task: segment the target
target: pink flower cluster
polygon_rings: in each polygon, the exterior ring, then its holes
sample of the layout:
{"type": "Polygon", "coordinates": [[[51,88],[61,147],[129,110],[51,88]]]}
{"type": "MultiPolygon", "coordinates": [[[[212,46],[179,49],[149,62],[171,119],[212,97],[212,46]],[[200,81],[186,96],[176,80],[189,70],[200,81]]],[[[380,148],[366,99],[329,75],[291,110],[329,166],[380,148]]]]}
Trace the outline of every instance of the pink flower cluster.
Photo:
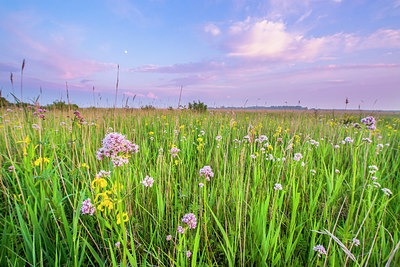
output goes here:
{"type": "Polygon", "coordinates": [[[110,133],[105,136],[102,142],[103,147],[99,149],[96,153],[97,159],[101,160],[105,157],[109,157],[112,159],[114,166],[121,166],[128,163],[128,157],[123,157],[118,154],[126,154],[137,153],[139,150],[139,146],[130,142],[130,141],[125,138],[125,136],[119,133],[110,133]]]}
{"type": "Polygon", "coordinates": [[[197,225],[197,221],[196,217],[193,213],[189,213],[189,214],[184,215],[184,218],[183,216],[182,222],[186,223],[189,227],[189,229],[195,229],[197,225]]]}
{"type": "Polygon", "coordinates": [[[42,109],[41,108],[37,109],[34,113],[33,111],[33,115],[40,117],[38,118],[43,118],[45,117],[44,113],[48,112],[47,111],[46,109],[42,109]]]}
{"type": "Polygon", "coordinates": [[[322,256],[320,255],[327,255],[327,253],[323,245],[318,245],[316,246],[312,249],[318,253],[317,256],[320,257],[322,256]]]}
{"type": "Polygon", "coordinates": [[[96,178],[98,179],[103,178],[110,178],[111,174],[112,173],[102,170],[100,170],[100,172],[96,174],[96,178]]]}
{"type": "Polygon", "coordinates": [[[370,131],[375,131],[376,129],[376,121],[374,117],[370,116],[367,117],[362,119],[361,121],[365,126],[366,124],[367,129],[372,130],[370,131]]]}
{"type": "Polygon", "coordinates": [[[86,198],[86,200],[82,202],[82,205],[81,210],[82,214],[90,214],[88,215],[92,216],[96,210],[95,206],[92,205],[91,200],[89,197],[87,200],[86,198]]]}
{"type": "Polygon", "coordinates": [[[214,172],[213,174],[212,170],[210,166],[204,166],[199,172],[201,177],[205,177],[207,181],[210,181],[210,177],[214,177],[214,172]]]}
{"type": "Polygon", "coordinates": [[[147,176],[139,183],[141,183],[146,187],[152,187],[153,183],[154,183],[154,179],[151,177],[147,176]]]}
{"type": "Polygon", "coordinates": [[[84,118],[83,117],[80,113],[79,111],[74,111],[74,113],[73,113],[75,116],[73,120],[79,124],[82,124],[84,122],[84,118]]]}
{"type": "Polygon", "coordinates": [[[181,150],[176,147],[172,147],[171,151],[170,152],[173,158],[179,155],[176,153],[179,153],[181,150]]]}

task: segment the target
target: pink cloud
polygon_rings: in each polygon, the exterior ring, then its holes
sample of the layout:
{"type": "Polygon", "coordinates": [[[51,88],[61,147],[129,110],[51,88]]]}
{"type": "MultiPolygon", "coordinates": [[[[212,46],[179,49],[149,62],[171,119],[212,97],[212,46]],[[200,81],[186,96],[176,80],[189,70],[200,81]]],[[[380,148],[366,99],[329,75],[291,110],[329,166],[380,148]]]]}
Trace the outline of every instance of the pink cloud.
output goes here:
{"type": "Polygon", "coordinates": [[[140,97],[152,99],[156,99],[159,97],[152,92],[144,93],[143,94],[143,90],[141,90],[137,93],[136,93],[128,91],[127,92],[123,92],[123,95],[128,96],[136,97],[140,97]]]}
{"type": "Polygon", "coordinates": [[[358,36],[354,34],[336,33],[336,34],[319,37],[305,37],[302,33],[288,30],[284,23],[280,21],[276,22],[265,19],[247,18],[246,20],[233,23],[229,28],[224,45],[228,52],[227,56],[254,59],[260,59],[286,62],[290,61],[295,62],[312,62],[320,59],[334,56],[343,52],[352,52],[358,50],[364,50],[378,48],[396,48],[400,47],[400,30],[396,29],[381,29],[367,36],[358,36]]]}

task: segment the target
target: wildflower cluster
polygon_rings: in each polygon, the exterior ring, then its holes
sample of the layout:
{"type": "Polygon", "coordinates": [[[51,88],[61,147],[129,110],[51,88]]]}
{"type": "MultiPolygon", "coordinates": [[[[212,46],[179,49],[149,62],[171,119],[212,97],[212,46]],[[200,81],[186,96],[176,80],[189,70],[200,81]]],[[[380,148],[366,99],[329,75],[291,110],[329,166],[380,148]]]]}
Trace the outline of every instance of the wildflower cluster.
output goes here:
{"type": "Polygon", "coordinates": [[[33,113],[34,116],[38,116],[40,118],[44,119],[45,115],[44,113],[48,112],[46,111],[48,110],[44,109],[39,108],[34,112],[33,113]]]}
{"type": "Polygon", "coordinates": [[[91,200],[92,199],[88,198],[84,201],[83,201],[81,209],[82,214],[89,214],[91,216],[93,215],[96,210],[96,209],[91,202],[91,200]]]}
{"type": "Polygon", "coordinates": [[[146,187],[152,187],[153,183],[154,183],[154,179],[153,178],[146,175],[146,177],[139,183],[141,183],[146,187]]]}
{"type": "Polygon", "coordinates": [[[362,119],[361,121],[367,128],[368,129],[372,131],[375,131],[376,129],[376,121],[374,117],[370,116],[367,117],[362,119]]]}
{"type": "Polygon", "coordinates": [[[214,177],[214,172],[213,174],[212,170],[210,166],[204,166],[199,172],[201,177],[206,177],[204,178],[208,181],[210,181],[210,177],[214,177]]]}
{"type": "Polygon", "coordinates": [[[174,146],[173,146],[170,151],[171,156],[174,158],[178,156],[178,154],[181,150],[174,146]]]}
{"type": "Polygon", "coordinates": [[[73,115],[74,114],[75,115],[73,119],[73,121],[80,125],[84,122],[84,119],[82,115],[81,115],[79,111],[74,111],[73,115]]]}
{"type": "Polygon", "coordinates": [[[320,255],[327,255],[327,253],[323,245],[318,245],[316,246],[312,249],[318,253],[317,256],[320,257],[322,256],[320,255]]]}
{"type": "Polygon", "coordinates": [[[195,229],[197,225],[197,221],[196,216],[192,213],[188,213],[190,214],[187,214],[183,217],[182,222],[186,223],[188,225],[189,229],[195,229]]]}
{"type": "Polygon", "coordinates": [[[276,191],[279,190],[283,190],[283,188],[281,184],[280,183],[276,183],[274,187],[275,192],[276,191]]]}
{"type": "Polygon", "coordinates": [[[300,161],[303,157],[301,153],[295,153],[293,160],[296,161],[300,161]]]}
{"type": "Polygon", "coordinates": [[[111,157],[114,167],[121,166],[128,163],[128,155],[133,153],[137,153],[139,150],[139,146],[130,142],[130,141],[125,138],[125,136],[119,133],[110,133],[105,136],[102,142],[103,147],[99,149],[96,153],[97,159],[101,160],[105,157],[111,157]]]}

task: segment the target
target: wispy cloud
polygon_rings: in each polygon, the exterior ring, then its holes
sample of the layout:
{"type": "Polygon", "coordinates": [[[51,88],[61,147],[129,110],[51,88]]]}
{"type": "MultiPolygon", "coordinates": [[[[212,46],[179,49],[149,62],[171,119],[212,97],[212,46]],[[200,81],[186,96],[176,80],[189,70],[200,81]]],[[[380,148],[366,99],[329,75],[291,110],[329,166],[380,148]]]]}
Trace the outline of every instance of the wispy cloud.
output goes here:
{"type": "Polygon", "coordinates": [[[129,72],[143,72],[164,73],[185,73],[202,72],[206,70],[211,71],[219,70],[227,65],[224,62],[220,62],[212,60],[210,61],[195,62],[187,63],[170,65],[170,66],[147,65],[136,68],[130,69],[129,72]]]}

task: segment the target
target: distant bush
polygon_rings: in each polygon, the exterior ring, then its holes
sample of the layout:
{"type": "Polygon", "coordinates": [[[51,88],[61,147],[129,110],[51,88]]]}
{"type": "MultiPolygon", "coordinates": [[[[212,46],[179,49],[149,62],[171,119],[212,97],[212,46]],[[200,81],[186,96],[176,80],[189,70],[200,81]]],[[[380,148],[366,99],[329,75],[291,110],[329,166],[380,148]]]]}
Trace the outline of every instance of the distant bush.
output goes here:
{"type": "Polygon", "coordinates": [[[150,105],[145,105],[147,106],[142,106],[141,109],[144,110],[155,110],[156,108],[154,106],[150,105]]]}
{"type": "Polygon", "coordinates": [[[77,110],[79,108],[78,105],[74,104],[67,104],[63,101],[54,101],[53,103],[46,106],[48,109],[52,109],[63,110],[70,109],[77,110]]]}
{"type": "Polygon", "coordinates": [[[0,97],[0,107],[7,106],[9,106],[11,104],[8,100],[3,97],[0,97]]]}
{"type": "Polygon", "coordinates": [[[206,105],[202,102],[198,101],[197,104],[194,100],[193,103],[189,103],[188,105],[188,109],[191,110],[197,111],[200,112],[205,112],[207,109],[207,105],[206,105]]]}

